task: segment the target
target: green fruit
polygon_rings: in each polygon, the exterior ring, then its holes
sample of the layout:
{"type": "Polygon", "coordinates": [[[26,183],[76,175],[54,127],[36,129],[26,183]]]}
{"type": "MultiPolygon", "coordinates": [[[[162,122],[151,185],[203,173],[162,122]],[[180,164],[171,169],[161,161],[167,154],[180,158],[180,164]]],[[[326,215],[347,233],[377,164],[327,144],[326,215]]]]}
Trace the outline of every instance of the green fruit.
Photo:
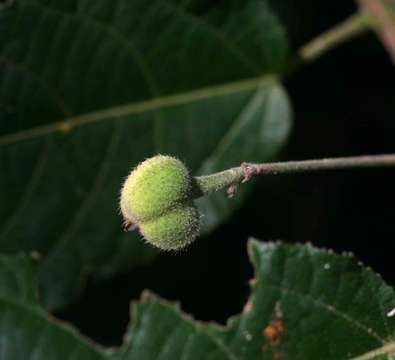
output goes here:
{"type": "Polygon", "coordinates": [[[192,179],[185,165],[177,159],[169,156],[159,155],[146,160],[140,164],[130,173],[123,186],[121,193],[120,207],[127,226],[133,225],[139,227],[140,231],[149,243],[164,250],[171,250],[180,249],[191,243],[199,233],[200,221],[200,215],[192,201],[192,179]]]}
{"type": "Polygon", "coordinates": [[[191,187],[190,176],[186,167],[179,160],[169,156],[159,155],[146,160],[140,164],[130,173],[123,186],[121,198],[121,208],[123,212],[128,214],[136,221],[144,221],[158,216],[166,212],[167,209],[186,199],[191,187]]]}
{"type": "Polygon", "coordinates": [[[140,230],[145,239],[155,246],[163,250],[178,250],[188,245],[194,241],[199,232],[200,222],[200,216],[198,211],[192,203],[189,205],[180,205],[170,210],[163,215],[150,221],[143,222],[140,226],[140,230]]]}

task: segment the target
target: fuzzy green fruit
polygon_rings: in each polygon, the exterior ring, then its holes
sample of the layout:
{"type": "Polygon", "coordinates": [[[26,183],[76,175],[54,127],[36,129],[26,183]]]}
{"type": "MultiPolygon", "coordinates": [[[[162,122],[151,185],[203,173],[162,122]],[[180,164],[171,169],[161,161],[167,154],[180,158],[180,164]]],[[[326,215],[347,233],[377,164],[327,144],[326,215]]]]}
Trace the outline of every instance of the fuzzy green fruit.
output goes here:
{"type": "Polygon", "coordinates": [[[137,166],[130,174],[124,184],[121,192],[120,207],[127,227],[137,226],[144,237],[151,244],[164,250],[174,250],[183,248],[192,242],[199,233],[200,221],[200,215],[192,201],[192,179],[185,165],[177,159],[169,156],[159,155],[146,160],[137,166]]]}
{"type": "Polygon", "coordinates": [[[144,222],[140,226],[140,230],[145,239],[155,246],[163,250],[177,250],[185,247],[194,241],[199,232],[200,224],[200,215],[195,206],[191,203],[190,205],[181,205],[169,210],[167,213],[153,220],[144,222]]]}

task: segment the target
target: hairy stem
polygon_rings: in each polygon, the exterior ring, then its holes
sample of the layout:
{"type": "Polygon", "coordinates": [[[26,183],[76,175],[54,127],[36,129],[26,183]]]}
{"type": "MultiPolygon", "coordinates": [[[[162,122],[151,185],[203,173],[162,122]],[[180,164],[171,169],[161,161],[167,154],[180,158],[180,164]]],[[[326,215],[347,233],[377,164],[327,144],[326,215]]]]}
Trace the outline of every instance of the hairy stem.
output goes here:
{"type": "Polygon", "coordinates": [[[374,155],[350,157],[345,157],[311,160],[280,162],[256,164],[250,163],[244,163],[239,167],[232,168],[228,170],[205,176],[195,177],[195,183],[196,187],[195,196],[197,198],[209,193],[220,190],[232,188],[256,175],[272,175],[292,173],[309,172],[324,170],[331,170],[353,168],[390,167],[395,167],[395,154],[387,154],[385,155],[374,155]]]}
{"type": "Polygon", "coordinates": [[[326,52],[344,42],[372,28],[374,21],[372,17],[365,13],[359,11],[352,15],[344,21],[338,24],[332,28],[322,33],[305,45],[299,50],[299,57],[305,62],[311,62],[326,52]]]}

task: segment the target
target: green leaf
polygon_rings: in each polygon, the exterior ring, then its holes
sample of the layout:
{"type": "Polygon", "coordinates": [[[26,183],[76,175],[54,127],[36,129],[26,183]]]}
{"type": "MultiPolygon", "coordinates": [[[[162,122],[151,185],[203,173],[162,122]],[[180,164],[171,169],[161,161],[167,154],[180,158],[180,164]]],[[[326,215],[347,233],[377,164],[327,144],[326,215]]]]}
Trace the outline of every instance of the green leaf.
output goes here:
{"type": "Polygon", "coordinates": [[[20,255],[13,258],[0,257],[0,360],[54,359],[59,360],[66,359],[104,360],[105,358],[102,352],[80,336],[70,327],[51,318],[41,310],[36,301],[35,292],[34,265],[31,258],[20,255]]]}
{"type": "MultiPolygon", "coordinates": [[[[50,308],[60,308],[76,297],[88,275],[100,278],[149,262],[157,253],[141,242],[138,234],[122,233],[118,205],[119,190],[123,180],[132,167],[144,159],[157,153],[164,153],[180,157],[197,174],[236,165],[245,160],[269,160],[275,156],[285,142],[290,129],[290,107],[287,97],[275,76],[285,67],[287,45],[284,32],[265,0],[229,1],[220,5],[202,1],[180,2],[168,0],[70,1],[19,0],[0,8],[0,174],[0,252],[37,251],[44,255],[40,276],[44,303],[50,308]]],[[[235,200],[229,201],[222,194],[200,203],[205,212],[205,231],[210,230],[222,223],[243,200],[244,192],[240,192],[235,200]]]]}
{"type": "Polygon", "coordinates": [[[277,359],[329,360],[352,359],[356,360],[389,359],[395,352],[395,320],[386,315],[394,306],[395,292],[376,274],[349,255],[336,255],[329,251],[316,249],[310,245],[287,245],[279,243],[262,243],[252,239],[249,243],[249,253],[255,269],[255,277],[251,282],[253,292],[241,314],[229,319],[226,327],[210,323],[201,323],[182,313],[178,306],[170,304],[146,292],[141,302],[132,306],[132,324],[126,335],[124,345],[119,349],[103,349],[77,336],[75,331],[47,316],[38,306],[34,296],[34,267],[29,258],[21,256],[10,258],[0,256],[0,360],[59,359],[73,358],[80,359],[147,360],[200,359],[215,360],[256,359],[268,360],[277,359]]]}
{"type": "Polygon", "coordinates": [[[198,322],[182,314],[178,307],[165,303],[150,295],[146,295],[141,303],[134,307],[132,325],[122,352],[116,359],[189,359],[301,359],[305,360],[374,359],[387,358],[389,354],[395,353],[395,320],[387,317],[387,313],[394,305],[395,295],[394,290],[386,285],[379,276],[361,265],[350,255],[336,255],[329,251],[319,250],[309,245],[289,245],[251,241],[249,245],[249,253],[254,265],[256,278],[252,281],[253,293],[241,314],[230,319],[226,327],[198,322]]]}

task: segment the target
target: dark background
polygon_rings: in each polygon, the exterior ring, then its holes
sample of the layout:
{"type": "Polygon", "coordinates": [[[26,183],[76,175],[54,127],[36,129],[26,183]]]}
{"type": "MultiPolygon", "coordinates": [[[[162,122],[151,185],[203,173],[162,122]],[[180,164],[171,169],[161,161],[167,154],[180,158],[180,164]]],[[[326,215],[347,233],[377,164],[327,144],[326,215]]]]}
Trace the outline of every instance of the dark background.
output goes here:
{"type": "MultiPolygon", "coordinates": [[[[389,284],[395,285],[394,259],[395,241],[395,171],[391,169],[371,169],[281,176],[253,181],[255,187],[249,199],[230,221],[208,237],[201,239],[187,251],[176,255],[162,255],[152,266],[136,269],[100,284],[89,283],[82,299],[57,316],[72,322],[85,334],[106,345],[119,345],[129,320],[129,301],[138,299],[143,289],[147,288],[167,299],[180,301],[183,309],[198,319],[224,323],[229,316],[240,312],[249,293],[248,280],[254,275],[246,253],[246,238],[253,236],[265,241],[281,239],[286,242],[310,242],[317,246],[331,248],[338,252],[350,251],[384,277],[389,284]]],[[[384,49],[374,34],[367,34],[332,51],[311,65],[307,65],[286,78],[285,83],[294,107],[294,127],[290,142],[282,155],[283,160],[395,152],[395,70],[384,49]]],[[[318,34],[344,19],[356,9],[353,1],[319,2],[311,0],[296,1],[278,0],[273,2],[290,33],[292,52],[318,34]]]]}

